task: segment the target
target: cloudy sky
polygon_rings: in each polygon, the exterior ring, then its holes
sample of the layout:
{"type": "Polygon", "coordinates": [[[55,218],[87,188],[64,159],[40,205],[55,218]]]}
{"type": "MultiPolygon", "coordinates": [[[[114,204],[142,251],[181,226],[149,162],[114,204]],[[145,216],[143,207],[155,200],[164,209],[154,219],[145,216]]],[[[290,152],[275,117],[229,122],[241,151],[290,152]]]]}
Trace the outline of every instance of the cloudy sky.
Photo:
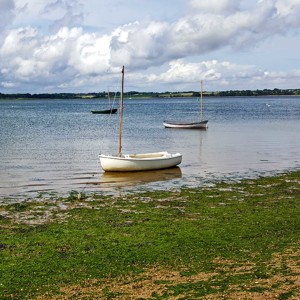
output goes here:
{"type": "Polygon", "coordinates": [[[205,90],[221,90],[279,88],[300,88],[300,0],[29,0],[0,0],[0,93],[9,93],[100,92],[119,85],[122,65],[125,65],[125,91],[178,91],[199,90],[199,81],[203,79],[205,90]]]}

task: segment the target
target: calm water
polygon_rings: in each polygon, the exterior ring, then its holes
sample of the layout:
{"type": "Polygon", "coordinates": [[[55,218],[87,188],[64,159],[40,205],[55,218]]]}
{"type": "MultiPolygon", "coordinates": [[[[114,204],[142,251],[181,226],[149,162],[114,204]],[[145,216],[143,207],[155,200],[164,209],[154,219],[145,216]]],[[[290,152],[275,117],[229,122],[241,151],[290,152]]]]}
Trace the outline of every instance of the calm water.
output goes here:
{"type": "Polygon", "coordinates": [[[0,122],[0,183],[0,201],[9,201],[10,197],[23,199],[34,196],[41,192],[47,194],[55,193],[66,194],[73,190],[87,192],[113,193],[132,189],[137,190],[175,188],[183,186],[199,186],[220,180],[236,180],[270,174],[300,167],[300,97],[266,97],[248,98],[209,98],[204,101],[205,116],[209,121],[209,127],[207,131],[191,130],[165,129],[161,123],[165,120],[194,120],[198,118],[198,99],[139,99],[135,100],[125,99],[123,134],[123,152],[148,152],[166,150],[170,152],[182,152],[183,161],[179,168],[170,170],[132,174],[103,174],[98,161],[98,153],[117,153],[119,115],[93,115],[90,111],[94,109],[103,109],[108,107],[106,100],[0,100],[1,117],[0,122]]]}

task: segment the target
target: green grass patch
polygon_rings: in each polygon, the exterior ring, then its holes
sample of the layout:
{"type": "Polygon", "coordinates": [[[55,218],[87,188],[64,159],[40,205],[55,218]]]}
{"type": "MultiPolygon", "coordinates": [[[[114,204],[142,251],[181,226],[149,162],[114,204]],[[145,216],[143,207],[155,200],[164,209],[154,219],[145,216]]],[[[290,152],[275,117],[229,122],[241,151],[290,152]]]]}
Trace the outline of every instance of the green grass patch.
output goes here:
{"type": "Polygon", "coordinates": [[[43,202],[39,199],[35,202],[14,204],[1,207],[0,214],[0,299],[33,299],[39,295],[60,295],[64,286],[85,286],[88,281],[94,280],[101,288],[96,297],[95,290],[86,298],[93,299],[117,299],[125,293],[103,284],[107,279],[126,280],[136,284],[146,279],[147,270],[155,268],[159,270],[174,270],[180,274],[180,279],[162,277],[154,279],[154,284],[164,286],[163,290],[153,290],[148,299],[167,299],[172,296],[181,297],[186,299],[221,293],[225,294],[237,290],[260,294],[280,290],[283,284],[290,288],[279,295],[283,300],[300,292],[294,285],[293,276],[298,276],[299,265],[292,268],[289,262],[299,260],[299,252],[291,250],[299,248],[300,243],[300,171],[278,176],[245,181],[235,184],[222,183],[210,188],[183,189],[179,192],[151,192],[120,197],[105,197],[95,194],[92,200],[87,197],[78,198],[76,192],[72,191],[69,197],[43,202]],[[275,276],[280,276],[290,280],[289,284],[282,282],[272,282],[271,286],[264,284],[275,276]],[[274,263],[274,254],[281,254],[285,257],[279,262],[274,263]],[[60,211],[61,204],[68,208],[60,211]],[[199,274],[209,274],[203,279],[199,274]]]}

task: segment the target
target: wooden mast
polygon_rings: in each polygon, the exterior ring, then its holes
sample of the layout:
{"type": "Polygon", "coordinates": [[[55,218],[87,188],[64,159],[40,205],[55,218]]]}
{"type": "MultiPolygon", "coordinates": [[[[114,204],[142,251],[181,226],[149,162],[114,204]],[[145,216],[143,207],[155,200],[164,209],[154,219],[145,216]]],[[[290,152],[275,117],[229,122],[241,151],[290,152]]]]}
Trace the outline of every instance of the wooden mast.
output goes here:
{"type": "Polygon", "coordinates": [[[203,82],[201,79],[200,84],[200,121],[204,120],[203,119],[203,115],[202,111],[203,107],[201,106],[203,106],[202,101],[203,103],[203,82]]]}
{"type": "Polygon", "coordinates": [[[120,99],[120,119],[119,136],[119,143],[118,156],[121,157],[122,155],[122,133],[123,111],[123,102],[124,84],[124,65],[122,68],[122,83],[120,99]]]}

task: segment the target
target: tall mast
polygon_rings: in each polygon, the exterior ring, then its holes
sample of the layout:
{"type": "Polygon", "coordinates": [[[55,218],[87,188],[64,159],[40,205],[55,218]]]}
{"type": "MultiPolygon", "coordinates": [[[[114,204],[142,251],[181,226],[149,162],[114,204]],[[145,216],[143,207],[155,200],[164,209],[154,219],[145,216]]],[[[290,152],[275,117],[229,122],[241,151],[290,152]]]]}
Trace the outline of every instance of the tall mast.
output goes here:
{"type": "Polygon", "coordinates": [[[120,119],[119,136],[119,145],[118,156],[121,157],[122,153],[122,131],[123,107],[123,102],[124,84],[124,65],[122,68],[122,83],[120,99],[120,119]]]}
{"type": "Polygon", "coordinates": [[[200,118],[201,122],[203,119],[203,115],[202,110],[203,106],[202,108],[203,104],[202,106],[203,96],[203,82],[201,79],[200,84],[200,118]]]}

